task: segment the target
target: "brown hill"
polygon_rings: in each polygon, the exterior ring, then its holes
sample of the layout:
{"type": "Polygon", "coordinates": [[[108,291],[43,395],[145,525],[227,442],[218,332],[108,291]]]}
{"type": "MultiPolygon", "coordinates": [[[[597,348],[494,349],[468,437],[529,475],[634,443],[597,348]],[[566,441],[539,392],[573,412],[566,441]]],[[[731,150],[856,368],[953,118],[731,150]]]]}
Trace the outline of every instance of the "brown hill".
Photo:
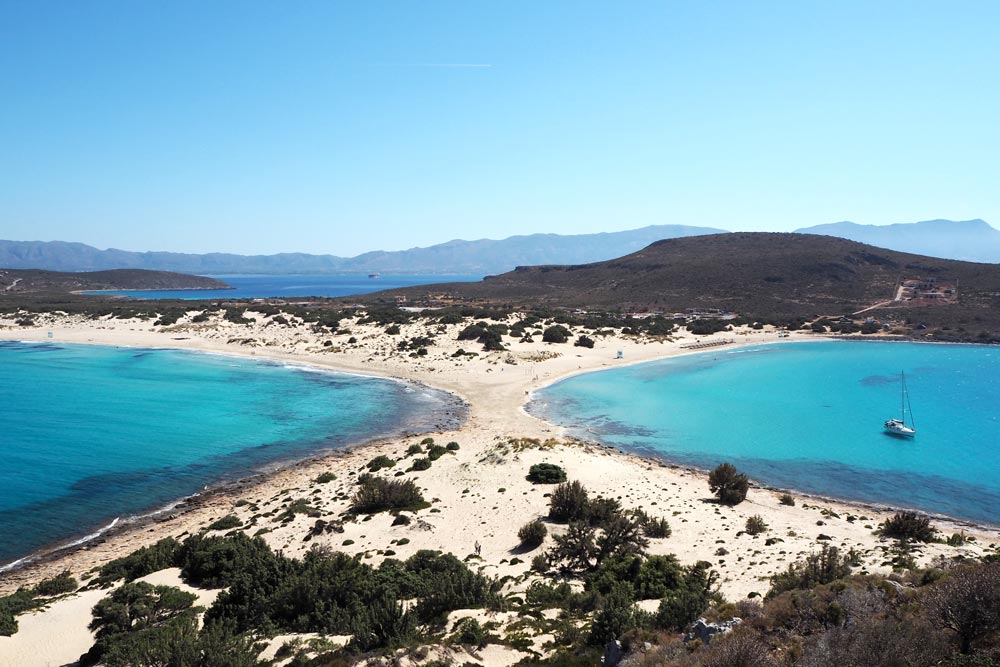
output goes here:
{"type": "MultiPolygon", "coordinates": [[[[1000,310],[1000,265],[945,260],[883,249],[843,239],[816,235],[779,233],[730,233],[658,241],[635,253],[613,260],[582,265],[524,267],[474,283],[443,284],[386,291],[368,297],[388,301],[404,296],[409,303],[430,300],[524,304],[629,311],[648,309],[676,312],[689,308],[718,308],[753,317],[806,317],[816,314],[851,313],[894,298],[901,279],[915,278],[958,287],[957,292],[940,301],[934,310],[950,309],[961,313],[993,313],[1000,310]]],[[[893,302],[886,306],[905,310],[932,302],[926,299],[919,301],[893,302]]]]}
{"type": "Polygon", "coordinates": [[[0,295],[10,296],[45,293],[65,293],[77,291],[106,290],[171,290],[230,289],[229,285],[216,279],[186,274],[147,270],[123,269],[89,272],[62,272],[28,269],[24,270],[0,269],[0,295]]]}

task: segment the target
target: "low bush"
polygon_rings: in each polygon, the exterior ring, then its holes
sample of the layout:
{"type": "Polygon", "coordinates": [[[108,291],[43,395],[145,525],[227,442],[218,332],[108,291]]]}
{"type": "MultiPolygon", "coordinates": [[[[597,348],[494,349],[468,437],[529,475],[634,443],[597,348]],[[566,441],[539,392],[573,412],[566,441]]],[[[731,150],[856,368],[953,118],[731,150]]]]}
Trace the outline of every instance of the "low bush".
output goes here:
{"type": "Polygon", "coordinates": [[[36,585],[34,590],[37,595],[46,596],[50,596],[59,595],[75,591],[78,586],[78,582],[67,569],[55,577],[44,579],[36,585]]]}
{"type": "Polygon", "coordinates": [[[574,346],[593,349],[595,342],[592,338],[584,335],[580,335],[575,342],[574,346]]]}
{"type": "Polygon", "coordinates": [[[792,495],[788,493],[785,493],[780,496],[779,500],[780,504],[788,506],[795,506],[795,501],[792,495]]]}
{"type": "Polygon", "coordinates": [[[490,635],[476,619],[466,617],[456,623],[453,638],[459,644],[480,648],[486,644],[490,635]]]}
{"type": "Polygon", "coordinates": [[[578,481],[559,484],[554,490],[550,499],[549,518],[555,521],[567,522],[583,520],[588,516],[589,497],[587,489],[578,481]]]}
{"type": "Polygon", "coordinates": [[[236,515],[231,514],[223,517],[212,523],[208,526],[208,530],[228,530],[240,527],[242,523],[236,515]]]}
{"type": "Polygon", "coordinates": [[[567,328],[561,325],[554,325],[544,329],[542,340],[548,343],[566,343],[569,337],[570,332],[567,328]]]}
{"type": "Polygon", "coordinates": [[[768,530],[768,526],[761,516],[757,515],[753,515],[746,520],[745,528],[745,532],[750,535],[757,535],[765,532],[768,530]]]}
{"type": "Polygon", "coordinates": [[[395,466],[395,461],[387,456],[385,455],[379,455],[367,463],[368,472],[376,472],[385,468],[390,468],[395,466]]]}
{"type": "Polygon", "coordinates": [[[845,577],[849,575],[855,558],[852,552],[842,556],[836,547],[824,544],[820,552],[811,554],[804,561],[788,565],[787,571],[771,576],[771,588],[767,594],[768,599],[786,591],[800,589],[808,589],[820,584],[826,584],[845,577]]]}
{"type": "Polygon", "coordinates": [[[458,451],[460,448],[460,444],[454,441],[450,441],[452,442],[447,443],[446,448],[449,451],[458,451]]]}
{"type": "Polygon", "coordinates": [[[528,549],[532,549],[536,548],[542,544],[548,532],[544,523],[538,518],[523,525],[518,532],[518,536],[521,541],[522,546],[528,549]]]}
{"type": "Polygon", "coordinates": [[[531,565],[531,570],[537,573],[544,573],[551,567],[547,555],[544,553],[539,553],[532,558],[531,565]]]}
{"type": "Polygon", "coordinates": [[[434,461],[440,458],[444,455],[450,451],[447,448],[447,447],[439,445],[431,445],[427,451],[427,455],[430,460],[434,461]]]}
{"type": "Polygon", "coordinates": [[[195,586],[211,588],[220,588],[229,586],[249,572],[258,571],[274,566],[280,559],[260,537],[251,538],[241,531],[228,536],[213,536],[195,535],[188,538],[176,551],[176,565],[181,568],[181,575],[185,582],[195,586]]]}
{"type": "Polygon", "coordinates": [[[126,583],[155,572],[175,566],[178,552],[180,545],[175,539],[167,537],[150,546],[141,548],[126,556],[113,560],[102,566],[94,582],[98,586],[105,587],[116,581],[123,579],[126,583]]]}
{"type": "Polygon", "coordinates": [[[423,449],[420,444],[414,443],[409,446],[406,452],[407,456],[423,453],[423,449]]]}
{"type": "Polygon", "coordinates": [[[669,523],[665,518],[659,517],[652,518],[646,517],[641,522],[644,535],[649,538],[658,539],[663,539],[671,536],[672,530],[669,523]]]}
{"type": "Polygon", "coordinates": [[[325,484],[330,482],[336,480],[336,475],[331,472],[324,472],[314,479],[314,483],[319,484],[325,484]]]}
{"type": "Polygon", "coordinates": [[[549,463],[539,463],[531,466],[526,479],[534,483],[545,484],[558,484],[566,481],[567,477],[564,469],[557,465],[549,463]]]}
{"type": "Polygon", "coordinates": [[[931,542],[936,539],[937,531],[931,524],[928,517],[913,511],[903,511],[894,515],[882,523],[879,529],[880,534],[890,538],[921,542],[931,542]]]}
{"type": "Polygon", "coordinates": [[[431,459],[422,457],[413,460],[410,470],[417,471],[421,471],[426,470],[430,468],[432,464],[431,459]]]}
{"type": "Polygon", "coordinates": [[[389,480],[377,477],[373,477],[364,481],[352,500],[352,511],[360,513],[374,513],[388,510],[419,509],[427,506],[418,486],[411,480],[389,480]]]}
{"type": "Polygon", "coordinates": [[[749,479],[743,474],[738,472],[733,464],[723,463],[711,471],[708,481],[711,492],[715,494],[721,503],[728,505],[735,505],[745,500],[749,487],[749,479]]]}

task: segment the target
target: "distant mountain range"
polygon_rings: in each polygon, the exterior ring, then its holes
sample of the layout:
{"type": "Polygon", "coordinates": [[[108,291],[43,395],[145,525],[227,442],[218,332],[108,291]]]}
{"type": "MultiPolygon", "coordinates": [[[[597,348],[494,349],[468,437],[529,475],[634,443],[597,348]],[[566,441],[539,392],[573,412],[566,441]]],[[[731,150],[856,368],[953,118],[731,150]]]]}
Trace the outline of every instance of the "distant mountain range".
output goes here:
{"type": "Polygon", "coordinates": [[[101,250],[81,243],[0,241],[0,267],[14,269],[44,269],[58,271],[90,271],[126,268],[215,275],[236,274],[323,274],[380,272],[393,273],[492,274],[505,272],[522,265],[589,263],[626,255],[661,239],[720,233],[726,230],[682,225],[657,225],[621,232],[573,235],[541,234],[514,236],[501,240],[455,240],[432,246],[401,251],[374,251],[351,257],[297,253],[249,256],[223,253],[191,254],[164,252],[133,252],[114,249],[101,250]]]}
{"type": "MultiPolygon", "coordinates": [[[[500,274],[519,266],[593,263],[627,255],[660,240],[723,233],[721,229],[682,225],[656,225],[628,231],[577,235],[539,234],[514,236],[500,240],[455,240],[431,246],[400,251],[372,251],[353,257],[296,253],[265,255],[243,255],[223,253],[193,254],[165,252],[136,252],[113,249],[101,250],[81,243],[0,241],[0,268],[37,269],[72,272],[130,268],[204,275],[249,274],[360,274],[375,272],[421,274],[500,274]]],[[[1000,264],[1000,232],[980,219],[965,221],[936,220],[879,226],[842,222],[802,228],[795,232],[839,237],[889,249],[935,257],[1000,264]]]]}
{"type": "Polygon", "coordinates": [[[955,221],[938,219],[926,221],[879,226],[842,222],[820,225],[798,229],[799,233],[816,234],[839,237],[889,249],[935,257],[977,262],[1000,263],[1000,232],[982,220],[955,221]]]}

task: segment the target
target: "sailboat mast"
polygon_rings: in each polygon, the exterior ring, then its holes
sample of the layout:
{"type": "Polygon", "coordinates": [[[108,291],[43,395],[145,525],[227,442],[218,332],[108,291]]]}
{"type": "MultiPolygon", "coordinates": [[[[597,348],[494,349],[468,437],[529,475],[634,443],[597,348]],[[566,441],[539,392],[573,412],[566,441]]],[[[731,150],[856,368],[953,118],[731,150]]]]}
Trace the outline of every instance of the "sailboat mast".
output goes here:
{"type": "MultiPolygon", "coordinates": [[[[915,421],[913,417],[912,405],[910,401],[908,392],[905,392],[906,405],[907,409],[910,414],[910,421],[911,427],[915,428],[915,421]]],[[[905,390],[905,384],[904,387],[905,390]]]]}
{"type": "Polygon", "coordinates": [[[901,371],[901,412],[902,420],[905,426],[905,422],[906,408],[905,410],[906,403],[905,372],[901,371]]]}

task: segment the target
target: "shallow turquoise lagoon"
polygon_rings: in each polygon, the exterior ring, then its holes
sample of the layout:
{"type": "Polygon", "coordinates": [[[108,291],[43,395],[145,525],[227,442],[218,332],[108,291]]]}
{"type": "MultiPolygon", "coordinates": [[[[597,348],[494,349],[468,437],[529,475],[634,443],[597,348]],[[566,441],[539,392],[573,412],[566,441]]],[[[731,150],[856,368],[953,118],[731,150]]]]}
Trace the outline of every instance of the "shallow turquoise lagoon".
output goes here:
{"type": "Polygon", "coordinates": [[[261,361],[172,350],[118,348],[78,345],[0,343],[0,558],[0,566],[34,550],[88,534],[119,518],[155,509],[221,481],[231,480],[266,467],[401,431],[421,431],[460,417],[460,407],[450,395],[414,385],[383,379],[333,373],[261,361]]]}
{"type": "Polygon", "coordinates": [[[909,507],[1000,525],[1000,348],[987,346],[837,341],[777,344],[710,352],[572,377],[536,393],[529,410],[581,436],[705,469],[729,460],[762,483],[843,498],[909,507]],[[882,421],[900,413],[900,370],[905,372],[918,435],[910,441],[882,433],[882,421]]]}

